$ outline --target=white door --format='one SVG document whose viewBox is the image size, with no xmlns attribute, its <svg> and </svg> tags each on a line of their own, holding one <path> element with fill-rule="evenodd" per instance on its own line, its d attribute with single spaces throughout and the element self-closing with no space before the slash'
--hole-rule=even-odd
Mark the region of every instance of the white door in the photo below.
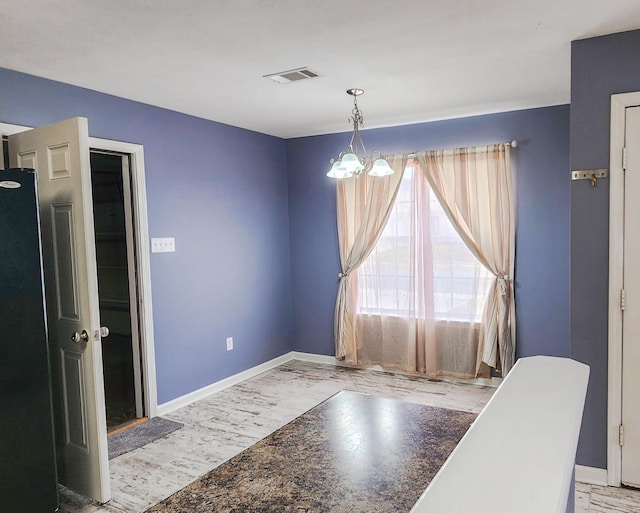
<svg viewBox="0 0 640 513">
<path fill-rule="evenodd" d="M 75 118 L 8 137 L 11 167 L 35 168 L 37 172 L 42 237 L 46 304 L 53 384 L 58 413 L 56 427 L 59 473 L 59 481 L 66 486 L 100 502 L 110 500 L 109 474 L 98 294 L 87 119 Z"/>
<path fill-rule="evenodd" d="M 640 107 L 631 107 L 626 109 L 626 120 L 625 143 L 627 157 L 624 175 L 624 258 L 623 287 L 625 291 L 626 303 L 623 314 L 622 387 L 622 415 L 623 437 L 621 451 L 621 479 L 624 484 L 640 488 L 640 268 Z"/>
</svg>

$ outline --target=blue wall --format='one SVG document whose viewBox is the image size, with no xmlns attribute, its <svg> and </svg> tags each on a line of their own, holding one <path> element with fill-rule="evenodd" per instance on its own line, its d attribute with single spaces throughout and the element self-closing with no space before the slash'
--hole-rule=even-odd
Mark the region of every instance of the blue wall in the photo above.
<svg viewBox="0 0 640 513">
<path fill-rule="evenodd" d="M 144 144 L 150 237 L 176 237 L 176 253 L 151 255 L 155 342 L 159 404 L 173 399 L 287 352 L 291 350 L 291 309 L 286 168 L 286 144 L 284 140 L 0 68 L 0 122 L 37 126 L 76 116 L 88 117 L 91 136 Z M 234 336 L 235 348 L 230 353 L 226 351 L 225 339 Z"/>
<path fill-rule="evenodd" d="M 88 117 L 91 135 L 144 144 L 151 236 L 176 236 L 176 254 L 152 254 L 152 277 L 159 397 L 160 404 L 291 350 L 333 355 L 332 324 L 339 266 L 335 225 L 335 184 L 325 176 L 329 157 L 344 149 L 350 136 L 346 133 L 295 139 L 287 141 L 19 73 L 0 69 L 0 121 L 36 126 L 75 116 Z M 570 352 L 569 309 L 569 107 L 561 106 L 364 131 L 366 145 L 390 153 L 518 140 L 521 145 L 512 152 L 516 175 L 517 211 L 516 299 L 518 307 L 517 356 L 541 354 L 568 356 Z M 223 338 L 234 335 L 236 350 L 226 353 Z"/>
<path fill-rule="evenodd" d="M 569 291 L 570 190 L 569 185 L 569 107 L 562 106 L 363 131 L 363 138 L 367 147 L 380 149 L 387 154 L 519 140 L 520 144 L 512 153 L 516 177 L 517 205 L 516 299 L 517 309 L 517 356 L 540 354 L 570 356 Z M 325 174 L 329 165 L 328 160 L 348 145 L 349 133 L 288 140 L 289 215 L 291 252 L 294 343 L 296 350 L 333 355 L 333 316 L 339 269 L 336 229 L 335 184 Z"/>
<path fill-rule="evenodd" d="M 577 459 L 580 464 L 606 469 L 608 331 L 608 262 L 609 180 L 601 180 L 595 190 L 582 181 L 572 183 L 571 190 L 571 310 L 572 357 L 591 366 L 591 374 Z M 610 95 L 640 90 L 640 30 L 572 42 L 571 93 L 571 169 L 609 168 Z"/>
</svg>

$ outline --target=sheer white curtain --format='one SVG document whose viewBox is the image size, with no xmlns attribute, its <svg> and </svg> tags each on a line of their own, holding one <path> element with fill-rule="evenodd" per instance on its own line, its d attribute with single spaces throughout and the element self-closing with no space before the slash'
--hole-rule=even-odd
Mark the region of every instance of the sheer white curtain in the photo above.
<svg viewBox="0 0 640 513">
<path fill-rule="evenodd" d="M 482 318 L 477 359 L 477 370 L 486 365 L 501 370 L 505 376 L 513 366 L 515 354 L 515 306 L 513 280 L 515 255 L 515 206 L 509 144 L 420 152 L 417 157 L 421 167 L 450 220 L 467 246 L 477 258 L 493 275 Z"/>
<path fill-rule="evenodd" d="M 461 377 L 476 376 L 476 359 L 479 341 L 479 321 L 491 276 L 469 251 L 451 224 L 433 193 L 425 176 L 416 162 L 408 164 L 387 224 L 374 249 L 358 270 L 358 308 L 356 328 L 357 362 L 363 364 L 380 364 L 386 368 L 425 373 L 430 376 L 447 375 Z"/>
</svg>

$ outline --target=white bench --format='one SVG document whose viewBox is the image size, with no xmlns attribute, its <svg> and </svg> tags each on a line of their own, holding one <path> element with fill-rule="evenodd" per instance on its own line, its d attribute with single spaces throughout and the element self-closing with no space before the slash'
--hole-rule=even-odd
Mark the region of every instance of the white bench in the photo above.
<svg viewBox="0 0 640 513">
<path fill-rule="evenodd" d="M 569 359 L 543 356 L 535 356 L 519 360 L 413 507 L 410 513 L 565 513 L 572 482 L 575 458 L 589 373 L 588 366 Z"/>
</svg>

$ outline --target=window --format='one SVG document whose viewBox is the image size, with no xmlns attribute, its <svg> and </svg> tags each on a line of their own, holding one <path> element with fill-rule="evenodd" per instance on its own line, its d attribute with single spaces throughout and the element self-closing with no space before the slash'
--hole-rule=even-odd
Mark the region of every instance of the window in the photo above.
<svg viewBox="0 0 640 513">
<path fill-rule="evenodd" d="M 406 168 L 390 218 L 374 250 L 358 271 L 358 313 L 386 316 L 408 317 L 416 315 L 416 304 L 425 303 L 435 319 L 468 322 L 480 322 L 487 292 L 493 276 L 472 254 L 455 230 L 418 166 L 411 165 Z M 422 299 L 416 296 L 431 293 L 431 298 Z"/>
</svg>

